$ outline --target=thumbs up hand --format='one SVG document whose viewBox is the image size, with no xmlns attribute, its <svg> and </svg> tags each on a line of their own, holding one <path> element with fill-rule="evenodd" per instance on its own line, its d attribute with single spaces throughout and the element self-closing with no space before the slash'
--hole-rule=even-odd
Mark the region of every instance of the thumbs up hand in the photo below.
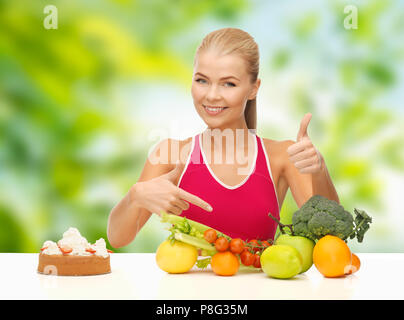
<svg viewBox="0 0 404 320">
<path fill-rule="evenodd" d="M 175 184 L 180 177 L 183 170 L 183 165 L 178 162 L 173 169 L 167 173 L 147 181 L 138 182 L 136 185 L 134 197 L 138 206 L 144 208 L 153 213 L 160 215 L 162 210 L 163 211 L 174 214 L 179 215 L 185 210 L 189 209 L 191 203 L 211 213 L 212 209 L 209 204 L 198 197 L 180 188 Z"/>
<path fill-rule="evenodd" d="M 297 142 L 288 147 L 287 151 L 289 155 L 289 159 L 299 171 L 301 173 L 309 173 L 311 174 L 319 172 L 322 168 L 323 158 L 319 152 L 312 143 L 309 136 L 308 137 L 307 129 L 311 119 L 312 115 L 308 112 L 303 118 L 301 122 L 299 131 L 297 137 Z"/>
</svg>

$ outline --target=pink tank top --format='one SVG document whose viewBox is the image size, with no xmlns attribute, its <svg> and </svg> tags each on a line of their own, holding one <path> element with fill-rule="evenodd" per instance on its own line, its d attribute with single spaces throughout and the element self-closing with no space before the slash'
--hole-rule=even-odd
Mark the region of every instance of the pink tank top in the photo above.
<svg viewBox="0 0 404 320">
<path fill-rule="evenodd" d="M 213 211 L 208 212 L 190 203 L 188 210 L 184 210 L 181 215 L 211 227 L 233 238 L 240 238 L 245 241 L 256 239 L 263 240 L 274 239 L 277 225 L 268 215 L 269 211 L 274 216 L 279 219 L 279 207 L 268 158 L 261 138 L 254 134 L 255 140 L 255 161 L 249 174 L 242 182 L 235 186 L 229 186 L 220 181 L 214 174 L 206 160 L 206 156 L 201 148 L 202 144 L 201 133 L 192 138 L 192 147 L 184 169 L 177 185 L 184 190 L 201 198 L 213 207 Z"/>
</svg>

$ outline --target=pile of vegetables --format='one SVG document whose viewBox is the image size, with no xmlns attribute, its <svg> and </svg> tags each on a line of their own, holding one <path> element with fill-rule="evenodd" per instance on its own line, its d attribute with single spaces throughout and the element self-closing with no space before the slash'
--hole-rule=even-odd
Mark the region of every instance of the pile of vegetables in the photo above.
<svg viewBox="0 0 404 320">
<path fill-rule="evenodd" d="M 268 276 L 278 278 L 289 278 L 306 271 L 314 264 L 325 277 L 336 277 L 351 274 L 359 269 L 360 263 L 359 257 L 352 253 L 346 243 L 348 239 L 356 239 L 361 243 L 373 220 L 364 210 L 354 209 L 355 217 L 336 202 L 316 194 L 308 200 L 302 207 L 295 212 L 292 218 L 292 224 L 283 224 L 269 212 L 269 217 L 278 223 L 282 235 L 277 238 L 275 242 L 270 239 L 266 240 L 254 239 L 246 242 L 239 238 L 232 238 L 215 229 L 184 217 L 162 212 L 161 217 L 161 222 L 169 224 L 170 235 L 166 241 L 162 243 L 156 253 L 156 260 L 159 267 L 163 270 L 170 273 L 181 273 L 189 271 L 193 266 L 203 269 L 210 265 L 215 275 L 230 276 L 236 274 L 240 267 L 264 271 Z"/>
<path fill-rule="evenodd" d="M 240 238 L 232 238 L 225 234 L 219 231 L 202 224 L 186 218 L 175 215 L 162 212 L 161 217 L 161 222 L 172 224 L 171 225 L 168 239 L 173 245 L 177 240 L 195 247 L 200 250 L 200 255 L 205 257 L 196 261 L 196 267 L 203 269 L 210 265 L 215 273 L 221 275 L 232 275 L 237 272 L 241 263 L 244 267 L 255 268 L 261 268 L 260 261 L 260 253 L 272 244 L 272 239 L 260 241 L 262 240 L 253 239 L 246 243 Z"/>
</svg>

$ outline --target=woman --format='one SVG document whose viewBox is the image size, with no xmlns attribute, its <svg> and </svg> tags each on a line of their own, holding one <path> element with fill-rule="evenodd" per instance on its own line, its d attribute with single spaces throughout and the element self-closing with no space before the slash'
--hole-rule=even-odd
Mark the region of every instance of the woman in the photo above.
<svg viewBox="0 0 404 320">
<path fill-rule="evenodd" d="M 149 156 L 138 181 L 133 185 L 125 196 L 111 211 L 108 224 L 108 238 L 112 246 L 117 248 L 129 244 L 153 213 L 159 214 L 163 211 L 184 216 L 212 227 L 232 237 L 239 237 L 244 240 L 259 239 L 273 239 L 277 226 L 268 216 L 269 212 L 277 218 L 289 187 L 299 207 L 315 193 L 339 202 L 338 196 L 328 173 L 323 157 L 313 145 L 306 131 L 312 114 L 306 114 L 301 122 L 296 141 L 276 141 L 259 137 L 255 134 L 256 128 L 256 96 L 261 82 L 258 78 L 259 62 L 258 46 L 249 34 L 237 28 L 224 28 L 210 33 L 204 38 L 195 55 L 192 89 L 192 95 L 196 111 L 208 127 L 204 132 L 182 141 L 168 139 L 161 141 Z"/>
</svg>

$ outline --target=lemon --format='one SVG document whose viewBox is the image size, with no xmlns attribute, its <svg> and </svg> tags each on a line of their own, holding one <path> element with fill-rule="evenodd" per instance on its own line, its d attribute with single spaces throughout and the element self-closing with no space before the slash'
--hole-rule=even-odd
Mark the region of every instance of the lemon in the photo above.
<svg viewBox="0 0 404 320">
<path fill-rule="evenodd" d="M 176 241 L 172 244 L 170 240 L 165 240 L 167 241 L 162 242 L 158 248 L 156 254 L 156 262 L 159 268 L 166 272 L 171 273 L 184 273 L 189 271 L 195 264 L 197 260 L 198 256 L 198 251 L 194 246 L 184 243 L 180 241 Z"/>
</svg>

